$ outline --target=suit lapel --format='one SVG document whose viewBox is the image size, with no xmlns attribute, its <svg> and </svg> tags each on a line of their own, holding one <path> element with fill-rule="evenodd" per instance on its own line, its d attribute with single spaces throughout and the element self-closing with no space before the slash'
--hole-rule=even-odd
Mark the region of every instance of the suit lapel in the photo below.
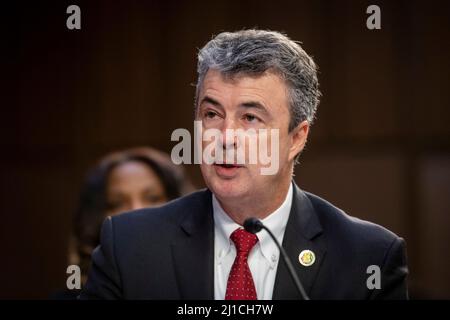
<svg viewBox="0 0 450 320">
<path fill-rule="evenodd" d="M 214 228 L 211 195 L 210 190 L 205 190 L 203 197 L 199 197 L 197 202 L 192 204 L 190 209 L 186 208 L 186 217 L 180 222 L 180 234 L 172 244 L 172 249 L 173 259 L 180 296 L 181 299 L 214 299 Z"/>
<path fill-rule="evenodd" d="M 306 194 L 297 187 L 294 182 L 294 189 L 292 206 L 282 245 L 290 258 L 307 294 L 311 292 L 312 287 L 321 265 L 325 257 L 326 249 L 325 239 L 322 233 L 322 228 L 312 205 Z M 276 300 L 301 299 L 301 297 L 281 257 L 280 256 L 274 288 L 273 299 Z M 312 266 L 307 267 L 300 264 L 299 259 L 299 253 L 304 250 L 311 250 L 315 255 L 315 261 Z"/>
</svg>

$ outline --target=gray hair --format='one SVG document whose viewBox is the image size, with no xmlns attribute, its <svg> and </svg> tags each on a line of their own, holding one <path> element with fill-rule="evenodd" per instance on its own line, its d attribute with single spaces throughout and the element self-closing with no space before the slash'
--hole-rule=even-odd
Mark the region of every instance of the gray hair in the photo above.
<svg viewBox="0 0 450 320">
<path fill-rule="evenodd" d="M 198 96 L 202 83 L 209 69 L 215 69 L 227 76 L 233 76 L 239 74 L 260 75 L 267 71 L 273 71 L 286 81 L 288 88 L 288 95 L 290 106 L 290 115 L 289 132 L 295 128 L 301 121 L 307 120 L 310 124 L 313 122 L 321 94 L 319 88 L 316 65 L 313 60 L 302 48 L 299 43 L 290 39 L 285 35 L 279 32 L 249 29 L 236 32 L 224 32 L 219 34 L 207 43 L 198 53 L 198 63 L 197 67 L 198 77 L 196 88 L 195 106 L 197 110 Z"/>
</svg>

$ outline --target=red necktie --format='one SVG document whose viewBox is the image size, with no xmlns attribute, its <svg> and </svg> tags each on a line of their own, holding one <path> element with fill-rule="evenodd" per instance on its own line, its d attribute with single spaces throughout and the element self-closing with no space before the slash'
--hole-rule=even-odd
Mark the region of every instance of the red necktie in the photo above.
<svg viewBox="0 0 450 320">
<path fill-rule="evenodd" d="M 248 232 L 243 229 L 237 229 L 231 234 L 230 239 L 234 242 L 237 252 L 234 262 L 229 275 L 225 299 L 228 300 L 256 300 L 257 296 L 254 283 L 248 263 L 248 256 L 250 251 L 258 241 L 257 235 Z"/>
</svg>

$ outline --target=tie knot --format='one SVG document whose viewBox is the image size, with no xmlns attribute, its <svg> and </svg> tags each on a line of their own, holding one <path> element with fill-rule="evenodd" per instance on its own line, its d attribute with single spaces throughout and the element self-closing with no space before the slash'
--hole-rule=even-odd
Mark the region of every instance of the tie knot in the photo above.
<svg viewBox="0 0 450 320">
<path fill-rule="evenodd" d="M 243 229 L 239 228 L 240 229 L 236 229 L 231 235 L 230 238 L 236 246 L 237 254 L 241 254 L 245 252 L 246 256 L 258 241 L 258 239 L 256 235 L 248 232 Z"/>
</svg>

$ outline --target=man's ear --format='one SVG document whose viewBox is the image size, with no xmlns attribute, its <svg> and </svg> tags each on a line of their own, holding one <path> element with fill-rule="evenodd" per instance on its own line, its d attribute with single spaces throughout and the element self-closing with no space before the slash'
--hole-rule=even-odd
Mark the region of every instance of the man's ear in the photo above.
<svg viewBox="0 0 450 320">
<path fill-rule="evenodd" d="M 291 141 L 291 146 L 289 150 L 289 161 L 293 160 L 296 156 L 298 154 L 301 152 L 306 144 L 307 139 L 309 131 L 309 124 L 307 120 L 305 120 L 302 122 L 295 128 L 289 133 Z"/>
</svg>

